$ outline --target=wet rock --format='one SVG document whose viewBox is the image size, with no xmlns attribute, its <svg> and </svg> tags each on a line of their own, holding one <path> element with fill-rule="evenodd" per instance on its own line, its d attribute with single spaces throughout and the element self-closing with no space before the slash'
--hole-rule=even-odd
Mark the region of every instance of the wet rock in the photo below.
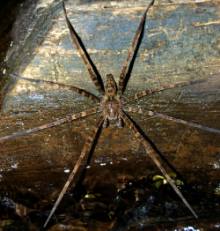
<svg viewBox="0 0 220 231">
<path fill-rule="evenodd" d="M 84 227 L 79 225 L 67 225 L 61 224 L 57 224 L 53 226 L 48 230 L 51 231 L 86 231 L 88 230 Z"/>
<path fill-rule="evenodd" d="M 148 221 L 149 212 L 152 208 L 153 207 L 155 198 L 152 196 L 149 197 L 149 198 L 143 201 L 141 201 L 134 207 L 130 209 L 126 210 L 126 212 L 122 215 L 117 218 L 116 222 L 114 222 L 113 226 L 111 229 L 111 231 L 121 231 L 130 230 L 131 226 L 132 227 L 138 226 L 143 227 Z"/>
<path fill-rule="evenodd" d="M 86 200 L 84 199 L 80 201 L 81 208 L 82 210 L 82 218 L 86 221 L 88 221 L 90 219 L 104 220 L 108 220 L 108 206 L 102 202 L 97 200 Z"/>
<path fill-rule="evenodd" d="M 0 223 L 0 230 L 7 231 L 22 231 L 20 230 L 25 231 L 27 231 L 32 230 L 30 231 L 35 231 L 40 230 L 37 227 L 31 224 L 30 224 L 27 222 L 17 219 L 10 219 L 6 220 L 1 220 Z"/>
<path fill-rule="evenodd" d="M 0 197 L 0 210 L 1 208 L 0 214 L 4 215 L 8 214 L 12 214 L 17 215 L 20 217 L 25 217 L 34 209 L 31 209 L 21 204 L 17 203 L 16 203 L 11 199 L 7 197 Z"/>
</svg>

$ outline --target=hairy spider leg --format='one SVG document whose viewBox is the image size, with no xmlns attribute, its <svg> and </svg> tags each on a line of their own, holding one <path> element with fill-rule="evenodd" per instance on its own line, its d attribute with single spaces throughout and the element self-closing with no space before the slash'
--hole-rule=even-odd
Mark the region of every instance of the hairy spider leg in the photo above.
<svg viewBox="0 0 220 231">
<path fill-rule="evenodd" d="M 175 192 L 179 197 L 185 205 L 191 212 L 195 218 L 199 218 L 198 217 L 196 213 L 185 198 L 181 192 L 174 183 L 160 162 L 160 161 L 157 156 L 157 151 L 152 141 L 148 138 L 144 132 L 137 124 L 137 123 L 132 120 L 128 114 L 126 114 L 123 110 L 122 117 L 126 126 L 130 128 L 133 132 L 135 137 L 141 140 L 142 143 L 148 156 L 150 157 L 157 167 L 159 169 Z"/>
<path fill-rule="evenodd" d="M 25 130 L 16 132 L 10 135 L 0 137 L 0 143 L 7 140 L 11 140 L 21 136 L 24 136 L 41 131 L 46 129 L 60 125 L 70 121 L 77 120 L 81 118 L 84 118 L 97 113 L 100 112 L 100 108 L 98 107 L 94 107 L 78 113 L 76 113 L 70 114 L 60 119 L 55 120 L 55 121 L 32 128 Z"/>
<path fill-rule="evenodd" d="M 75 46 L 79 53 L 89 73 L 91 79 L 96 87 L 96 88 L 102 95 L 104 92 L 104 86 L 102 78 L 99 72 L 88 53 L 80 37 L 75 30 L 69 19 L 67 15 L 67 11 L 66 10 L 64 0 L 63 2 L 62 0 L 64 13 L 67 25 L 68 26 L 71 37 L 72 42 L 74 46 Z"/>
<path fill-rule="evenodd" d="M 93 134 L 92 136 L 88 136 L 86 141 L 84 145 L 80 155 L 72 171 L 69 176 L 60 193 L 50 212 L 50 213 L 43 227 L 45 228 L 56 210 L 62 199 L 68 188 L 74 179 L 77 173 L 78 173 L 83 162 L 84 160 L 87 164 L 87 160 L 89 156 L 92 156 L 92 152 L 93 153 L 98 140 L 102 130 L 103 126 L 102 127 L 104 119 L 102 117 L 97 124 L 96 128 L 94 129 Z M 84 164 L 83 168 L 87 167 Z M 74 182 L 74 186 L 71 187 L 73 187 L 75 186 L 76 182 Z"/>
<path fill-rule="evenodd" d="M 213 133 L 220 134 L 220 129 L 208 127 L 200 124 L 188 121 L 186 121 L 182 119 L 177 118 L 153 111 L 149 110 L 145 110 L 144 113 L 150 115 L 148 116 L 152 116 L 167 120 L 182 124 L 202 130 Z M 130 112 L 136 113 L 143 114 L 143 112 L 141 108 L 130 107 L 130 106 L 126 108 L 125 111 Z"/>
<path fill-rule="evenodd" d="M 44 80 L 38 79 L 34 79 L 21 76 L 17 74 L 10 74 L 10 76 L 16 79 L 19 79 L 35 83 L 44 84 L 46 84 L 58 87 L 60 89 L 65 89 L 73 91 L 81 95 L 90 99 L 95 102 L 99 102 L 100 101 L 99 97 L 98 97 L 90 92 L 76 86 L 63 84 L 64 83 L 59 83 L 51 81 Z"/>
<path fill-rule="evenodd" d="M 146 89 L 138 92 L 133 95 L 134 96 L 129 97 L 129 102 L 140 99 L 140 98 L 151 95 L 155 93 L 156 93 L 168 90 L 175 88 L 183 87 L 188 86 L 194 85 L 196 84 L 205 82 L 207 80 L 191 80 L 193 81 L 184 82 L 180 82 L 172 84 L 165 84 L 157 88 L 151 89 Z"/>
<path fill-rule="evenodd" d="M 144 35 L 144 30 L 146 19 L 147 14 L 149 9 L 154 5 L 154 0 L 152 0 L 145 11 L 143 15 L 140 23 L 137 30 L 132 42 L 131 46 L 129 49 L 128 53 L 127 58 L 124 63 L 122 67 L 121 73 L 119 79 L 119 94 L 121 94 L 122 95 L 126 89 L 127 84 L 130 78 L 132 70 L 134 65 L 135 59 L 137 55 L 142 39 Z"/>
</svg>

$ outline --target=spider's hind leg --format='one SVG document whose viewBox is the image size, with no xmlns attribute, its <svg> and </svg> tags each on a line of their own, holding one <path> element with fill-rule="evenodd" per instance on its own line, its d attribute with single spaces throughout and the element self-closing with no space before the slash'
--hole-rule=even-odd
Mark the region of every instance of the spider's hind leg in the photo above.
<svg viewBox="0 0 220 231">
<path fill-rule="evenodd" d="M 121 117 L 119 117 L 117 123 L 116 123 L 118 128 L 123 128 L 124 127 L 124 123 Z"/>
<path fill-rule="evenodd" d="M 109 122 L 108 118 L 105 118 L 102 126 L 103 128 L 107 128 L 109 126 Z"/>
<path fill-rule="evenodd" d="M 198 216 L 191 206 L 185 198 L 179 189 L 175 184 L 169 175 L 166 170 L 163 166 L 160 160 L 157 155 L 158 151 L 158 150 L 152 141 L 148 138 L 144 132 L 134 120 L 131 119 L 129 115 L 124 112 L 123 111 L 122 117 L 127 127 L 131 129 L 137 139 L 138 137 L 144 147 L 146 152 L 148 155 L 152 160 L 157 167 L 162 173 L 168 182 L 175 192 L 185 205 L 190 211 L 195 218 L 198 218 Z"/>
</svg>

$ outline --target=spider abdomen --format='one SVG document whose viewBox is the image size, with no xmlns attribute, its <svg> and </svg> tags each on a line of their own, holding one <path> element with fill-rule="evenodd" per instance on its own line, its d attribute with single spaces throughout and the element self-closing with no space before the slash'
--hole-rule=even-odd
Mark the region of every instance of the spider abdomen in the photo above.
<svg viewBox="0 0 220 231">
<path fill-rule="evenodd" d="M 116 120 L 119 119 L 121 112 L 121 104 L 120 100 L 115 97 L 114 97 L 110 99 L 103 98 L 105 99 L 102 101 L 102 105 L 103 117 L 106 119 L 112 120 Z"/>
</svg>

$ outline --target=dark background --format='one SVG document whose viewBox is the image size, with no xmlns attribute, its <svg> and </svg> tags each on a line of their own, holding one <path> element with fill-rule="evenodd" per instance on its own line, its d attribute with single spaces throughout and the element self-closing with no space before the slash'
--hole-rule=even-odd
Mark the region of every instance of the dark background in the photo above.
<svg viewBox="0 0 220 231">
<path fill-rule="evenodd" d="M 16 18 L 16 16 L 22 3 L 26 2 L 24 1 L 26 0 L 11 0 L 9 1 L 1 1 L 0 4 L 0 53 L 1 69 L 2 67 L 2 62 L 3 60 L 8 47 L 10 44 L 11 39 L 10 35 L 13 24 Z"/>
<path fill-rule="evenodd" d="M 13 25 L 20 14 L 21 13 L 21 9 L 24 9 L 29 7 L 29 3 L 34 2 L 30 0 L 6 0 L 4 1 L 0 1 L 0 107 L 1 109 L 1 104 L 4 94 L 7 90 L 8 87 L 6 83 L 8 78 L 4 78 L 4 73 L 7 68 L 6 69 L 6 64 L 5 60 L 9 46 L 12 41 L 12 31 Z M 34 0 L 35 3 L 38 0 Z"/>
</svg>

